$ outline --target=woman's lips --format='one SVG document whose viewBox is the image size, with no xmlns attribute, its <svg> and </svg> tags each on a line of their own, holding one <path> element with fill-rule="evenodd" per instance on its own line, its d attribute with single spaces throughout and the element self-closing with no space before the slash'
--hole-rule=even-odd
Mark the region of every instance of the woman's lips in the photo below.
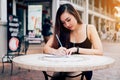
<svg viewBox="0 0 120 80">
<path fill-rule="evenodd" d="M 73 26 L 69 26 L 68 29 L 71 29 L 72 27 Z"/>
</svg>

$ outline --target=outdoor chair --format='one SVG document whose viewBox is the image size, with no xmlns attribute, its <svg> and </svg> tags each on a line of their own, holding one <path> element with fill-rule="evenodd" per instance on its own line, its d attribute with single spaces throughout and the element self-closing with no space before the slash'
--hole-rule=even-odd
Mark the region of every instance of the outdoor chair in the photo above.
<svg viewBox="0 0 120 80">
<path fill-rule="evenodd" d="M 28 47 L 29 49 L 29 42 L 23 39 L 23 41 L 21 41 L 19 49 L 15 52 L 5 54 L 2 58 L 2 73 L 4 73 L 5 63 L 10 63 L 11 65 L 11 69 L 10 73 L 12 76 L 13 68 L 13 63 L 12 59 L 15 57 L 23 55 L 26 55 L 27 53 Z"/>
</svg>

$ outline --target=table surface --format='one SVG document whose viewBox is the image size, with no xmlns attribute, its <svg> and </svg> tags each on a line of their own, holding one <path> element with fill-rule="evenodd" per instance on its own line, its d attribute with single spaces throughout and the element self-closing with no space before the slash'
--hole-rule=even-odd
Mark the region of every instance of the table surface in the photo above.
<svg viewBox="0 0 120 80">
<path fill-rule="evenodd" d="M 38 54 L 30 54 L 26 55 L 13 58 L 13 63 L 17 66 L 21 67 L 22 68 L 34 70 L 48 71 L 63 72 L 69 72 L 84 71 L 95 70 L 108 68 L 112 66 L 115 61 L 113 58 L 108 57 L 104 56 L 88 55 L 74 55 L 64 56 L 60 56 L 45 54 L 40 53 Z"/>
</svg>

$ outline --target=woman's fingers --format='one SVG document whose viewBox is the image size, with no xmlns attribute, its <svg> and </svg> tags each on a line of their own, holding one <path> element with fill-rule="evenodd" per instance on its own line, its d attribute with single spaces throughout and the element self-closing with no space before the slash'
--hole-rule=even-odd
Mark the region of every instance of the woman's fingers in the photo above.
<svg viewBox="0 0 120 80">
<path fill-rule="evenodd" d="M 71 48 L 67 49 L 67 55 L 71 55 L 73 53 L 77 51 L 76 47 Z"/>
<path fill-rule="evenodd" d="M 78 50 L 77 49 L 76 47 L 70 48 L 68 49 L 64 47 L 60 47 L 57 51 L 57 53 L 55 54 L 60 55 L 70 55 Z"/>
<path fill-rule="evenodd" d="M 58 55 L 66 55 L 67 54 L 66 50 L 68 50 L 64 47 L 60 47 L 58 50 Z"/>
</svg>

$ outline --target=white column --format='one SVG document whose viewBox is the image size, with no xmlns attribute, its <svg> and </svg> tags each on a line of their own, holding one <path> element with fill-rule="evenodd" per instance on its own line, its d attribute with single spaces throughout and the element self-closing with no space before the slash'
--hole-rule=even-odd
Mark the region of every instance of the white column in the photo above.
<svg viewBox="0 0 120 80">
<path fill-rule="evenodd" d="M 99 0 L 99 11 L 100 13 L 102 9 L 100 8 L 102 8 L 101 5 L 101 0 Z"/>
<path fill-rule="evenodd" d="M 101 18 L 98 18 L 98 32 L 102 31 L 101 30 Z"/>
<path fill-rule="evenodd" d="M 94 10 L 94 4 L 95 0 L 92 0 L 92 10 Z"/>
<path fill-rule="evenodd" d="M 1 5 L 1 13 L 0 11 L 1 15 L 1 21 L 7 22 L 7 0 L 1 0 L 0 7 Z"/>
<path fill-rule="evenodd" d="M 60 4 L 58 3 L 61 1 L 57 0 L 52 0 L 52 14 L 53 26 L 55 23 L 56 12 L 59 7 Z"/>
<path fill-rule="evenodd" d="M 84 2 L 85 6 L 84 15 L 83 13 L 84 17 L 84 19 L 83 20 L 85 24 L 88 24 L 88 8 L 89 10 L 88 6 L 89 8 L 88 0 L 85 0 L 85 4 Z"/>
<path fill-rule="evenodd" d="M 94 15 L 91 15 L 91 24 L 95 25 L 94 24 Z"/>
<path fill-rule="evenodd" d="M 13 15 L 16 15 L 16 0 L 13 0 Z"/>
<path fill-rule="evenodd" d="M 24 18 L 24 25 L 23 23 L 24 27 L 24 35 L 26 35 L 26 10 L 24 8 L 24 14 L 23 12 Z"/>
<path fill-rule="evenodd" d="M 0 7 L 1 5 L 0 9 L 1 7 L 1 12 L 0 10 L 1 15 L 0 26 L 0 63 L 2 59 L 2 56 L 5 54 L 7 54 L 7 0 L 1 0 Z"/>
<path fill-rule="evenodd" d="M 106 2 L 109 0 L 105 0 L 104 7 L 105 5 L 104 10 L 106 15 L 107 13 L 107 7 L 108 3 Z M 106 4 L 107 4 L 107 5 L 106 6 Z M 110 11 L 111 11 L 111 10 L 110 9 Z"/>
</svg>

